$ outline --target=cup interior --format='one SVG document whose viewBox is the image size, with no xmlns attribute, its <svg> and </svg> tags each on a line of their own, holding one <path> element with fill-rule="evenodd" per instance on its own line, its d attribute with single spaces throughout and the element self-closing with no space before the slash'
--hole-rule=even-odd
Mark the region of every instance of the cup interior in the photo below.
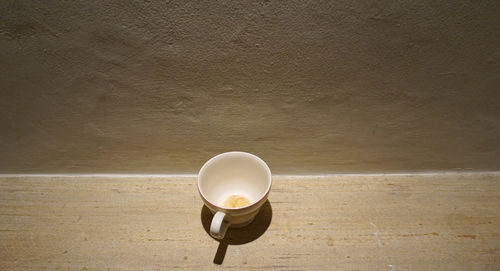
<svg viewBox="0 0 500 271">
<path fill-rule="evenodd" d="M 212 204 L 222 208 L 223 203 L 230 195 L 237 195 L 246 197 L 252 204 L 264 197 L 270 188 L 271 184 L 271 173 L 269 168 L 264 161 L 252 154 L 243 152 L 230 152 L 217 155 L 204 164 L 199 174 L 198 183 L 201 195 Z"/>
</svg>

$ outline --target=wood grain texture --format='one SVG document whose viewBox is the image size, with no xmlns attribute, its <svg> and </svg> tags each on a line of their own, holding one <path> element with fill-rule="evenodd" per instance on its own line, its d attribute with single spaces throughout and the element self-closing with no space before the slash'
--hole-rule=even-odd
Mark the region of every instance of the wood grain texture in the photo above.
<svg viewBox="0 0 500 271">
<path fill-rule="evenodd" d="M 128 178 L 106 177 L 0 177 L 0 270 L 7 270 L 234 270 L 491 270 L 497 270 L 500 265 L 500 174 L 485 174 L 399 175 L 304 177 L 275 177 L 269 200 L 272 217 L 269 227 L 259 238 L 244 245 L 228 245 L 222 265 L 213 264 L 219 244 L 208 235 L 202 225 L 202 203 L 198 196 L 195 177 Z"/>
</svg>

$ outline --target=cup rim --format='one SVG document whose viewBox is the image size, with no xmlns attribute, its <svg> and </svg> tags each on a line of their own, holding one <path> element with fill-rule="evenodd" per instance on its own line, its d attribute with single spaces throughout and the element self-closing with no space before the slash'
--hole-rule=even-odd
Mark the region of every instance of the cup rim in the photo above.
<svg viewBox="0 0 500 271">
<path fill-rule="evenodd" d="M 221 153 L 211 158 L 207 161 L 205 163 L 201 168 L 198 174 L 198 179 L 197 184 L 198 190 L 203 199 L 212 205 L 218 208 L 226 210 L 242 210 L 250 208 L 258 203 L 264 199 L 269 192 L 271 187 L 272 181 L 272 175 L 271 171 L 269 167 L 264 160 L 257 156 L 251 153 L 240 151 L 232 151 L 228 152 Z M 263 193 L 261 197 L 253 203 L 242 207 L 227 208 L 214 203 L 208 199 L 202 191 L 200 187 L 200 183 L 201 177 L 200 177 L 205 170 L 213 161 L 218 159 L 222 156 L 230 155 L 231 154 L 242 154 L 250 157 L 257 160 L 261 165 L 263 165 L 268 174 L 268 185 L 266 189 L 265 193 Z"/>
</svg>

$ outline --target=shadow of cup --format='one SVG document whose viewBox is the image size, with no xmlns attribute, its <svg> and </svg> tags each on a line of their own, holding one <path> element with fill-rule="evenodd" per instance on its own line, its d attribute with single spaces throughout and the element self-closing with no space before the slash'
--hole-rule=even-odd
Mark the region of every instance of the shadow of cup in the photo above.
<svg viewBox="0 0 500 271">
<path fill-rule="evenodd" d="M 262 206 L 259 212 L 254 219 L 254 221 L 248 225 L 242 228 L 229 228 L 224 238 L 220 240 L 213 238 L 210 234 L 210 226 L 213 215 L 209 209 L 204 204 L 201 213 L 201 221 L 204 229 L 213 239 L 219 242 L 219 245 L 213 262 L 216 264 L 222 264 L 228 247 L 228 245 L 242 245 L 254 241 L 264 234 L 271 222 L 272 218 L 272 208 L 270 202 L 267 200 Z"/>
</svg>

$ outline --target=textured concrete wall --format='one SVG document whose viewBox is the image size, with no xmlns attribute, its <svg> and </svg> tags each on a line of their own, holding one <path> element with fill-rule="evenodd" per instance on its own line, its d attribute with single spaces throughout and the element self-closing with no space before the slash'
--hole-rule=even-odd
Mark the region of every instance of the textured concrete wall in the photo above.
<svg viewBox="0 0 500 271">
<path fill-rule="evenodd" d="M 205 160 L 217 153 L 230 150 L 250 151 L 268 161 L 274 173 L 377 172 L 466 169 L 479 170 L 500 170 L 500 10 L 498 1 L 285 1 L 169 1 L 18 1 L 0 1 L 0 173 L 85 172 L 139 172 L 162 173 L 196 172 Z"/>
</svg>

